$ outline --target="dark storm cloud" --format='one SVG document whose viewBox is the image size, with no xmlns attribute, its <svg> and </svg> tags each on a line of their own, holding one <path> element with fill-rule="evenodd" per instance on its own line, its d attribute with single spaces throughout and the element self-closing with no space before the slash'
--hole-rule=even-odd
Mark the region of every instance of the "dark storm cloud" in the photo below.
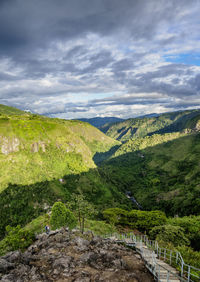
<svg viewBox="0 0 200 282">
<path fill-rule="evenodd" d="M 93 0 L 75 0 L 71 1 L 61 0 L 57 1 L 53 0 L 36 0 L 34 1 L 26 0 L 4 1 L 0 10 L 0 34 L 1 50 L 4 54 L 7 53 L 11 56 L 11 52 L 22 51 L 21 48 L 25 47 L 33 48 L 45 46 L 51 42 L 58 40 L 66 40 L 83 35 L 89 32 L 97 33 L 104 36 L 107 36 L 114 32 L 125 31 L 126 35 L 137 39 L 141 38 L 150 39 L 154 34 L 158 27 L 158 23 L 169 21 L 173 21 L 176 17 L 178 10 L 193 4 L 192 1 L 169 1 L 127 0 L 109 0 L 105 1 Z"/>
<path fill-rule="evenodd" d="M 197 68 L 181 63 L 165 63 L 162 57 L 165 52 L 173 55 L 187 43 L 186 50 L 191 50 L 198 47 L 198 41 L 195 45 L 193 39 L 198 37 L 197 28 L 198 16 L 198 1 L 176 0 L 165 1 L 161 0 L 92 0 L 33 0 L 0 0 L 0 99 L 4 103 L 20 107 L 27 107 L 45 114 L 48 110 L 54 114 L 64 113 L 66 111 L 74 113 L 81 112 L 105 106 L 151 105 L 162 104 L 164 108 L 170 107 L 173 99 L 183 99 L 183 103 L 179 102 L 180 107 L 192 104 L 197 105 L 200 88 L 200 79 Z M 192 97 L 196 102 L 185 102 L 187 97 Z M 82 102 L 83 93 L 90 96 Z M 107 98 L 99 99 L 97 95 L 102 95 Z M 154 97 L 149 94 L 154 93 L 160 94 Z M 141 93 L 146 95 L 136 96 Z M 81 100 L 76 99 L 80 95 Z M 75 102 L 72 97 L 76 97 Z"/>
</svg>

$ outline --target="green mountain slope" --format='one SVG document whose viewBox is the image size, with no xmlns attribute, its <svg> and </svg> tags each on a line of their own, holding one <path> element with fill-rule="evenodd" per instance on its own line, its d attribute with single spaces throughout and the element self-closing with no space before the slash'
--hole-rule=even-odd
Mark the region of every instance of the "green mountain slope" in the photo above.
<svg viewBox="0 0 200 282">
<path fill-rule="evenodd" d="M 146 136 L 142 138 L 132 138 L 130 139 L 126 142 L 121 145 L 114 153 L 111 157 L 116 157 L 130 152 L 139 151 L 144 149 L 148 147 L 153 147 L 159 144 L 162 144 L 167 142 L 187 135 L 187 133 L 175 132 L 171 133 L 159 134 L 154 134 L 150 136 Z"/>
<path fill-rule="evenodd" d="M 169 215 L 173 215 L 177 214 L 181 215 L 198 214 L 200 213 L 200 134 L 192 134 L 180 138 L 157 145 L 148 147 L 135 152 L 123 154 L 123 155 L 113 158 L 101 165 L 101 173 L 103 178 L 117 186 L 119 190 L 125 193 L 127 191 L 131 191 L 134 196 L 144 209 L 162 209 Z"/>
<path fill-rule="evenodd" d="M 189 111 L 167 113 L 157 116 L 159 117 L 139 118 L 135 118 L 126 120 L 122 122 L 116 123 L 109 126 L 101 127 L 101 130 L 107 135 L 120 141 L 124 142 L 132 138 L 140 138 L 157 133 L 158 134 L 168 133 L 182 131 L 189 129 L 192 129 L 196 127 L 196 123 L 200 120 L 200 110 L 191 110 Z"/>
<path fill-rule="evenodd" d="M 0 117 L 0 191 L 7 187 L 8 183 L 24 185 L 42 181 L 51 180 L 55 178 L 60 178 L 65 175 L 82 172 L 96 167 L 92 159 L 95 152 L 103 152 L 109 149 L 118 143 L 114 140 L 106 136 L 100 131 L 89 124 L 78 121 L 68 121 L 56 119 L 52 119 L 37 115 L 22 113 L 19 115 L 7 115 L 3 109 L 3 113 Z"/>
<path fill-rule="evenodd" d="M 26 113 L 25 112 L 13 107 L 8 106 L 0 104 L 0 115 L 25 115 Z M 28 113 L 26 114 L 28 115 Z"/>
</svg>

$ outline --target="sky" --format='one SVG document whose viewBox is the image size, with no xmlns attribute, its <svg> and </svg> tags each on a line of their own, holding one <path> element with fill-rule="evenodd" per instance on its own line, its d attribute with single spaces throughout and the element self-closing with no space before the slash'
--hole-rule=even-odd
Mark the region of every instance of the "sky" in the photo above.
<svg viewBox="0 0 200 282">
<path fill-rule="evenodd" d="M 114 116 L 122 118 L 128 118 L 148 114 L 200 108 L 200 0 L 64 0 L 0 0 L 0 103 L 41 114 L 68 119 Z"/>
</svg>

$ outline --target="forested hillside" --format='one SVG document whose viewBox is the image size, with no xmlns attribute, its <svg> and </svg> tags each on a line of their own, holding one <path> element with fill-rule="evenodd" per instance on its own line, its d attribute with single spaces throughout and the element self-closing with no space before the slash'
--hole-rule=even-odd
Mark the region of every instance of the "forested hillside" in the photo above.
<svg viewBox="0 0 200 282">
<path fill-rule="evenodd" d="M 102 164 L 100 169 L 103 177 L 118 187 L 119 190 L 124 192 L 131 191 L 134 196 L 144 209 L 159 209 L 163 210 L 169 215 L 181 215 L 200 214 L 200 133 L 185 136 L 157 145 L 147 147 L 142 149 L 142 145 L 144 145 L 144 139 L 139 148 L 133 152 L 125 153 L 119 156 L 114 157 Z M 151 141 L 158 136 L 152 136 Z M 120 149 L 127 144 L 118 149 L 120 154 Z"/>
<path fill-rule="evenodd" d="M 19 224 L 23 225 L 29 222 L 32 218 L 36 217 L 48 209 L 57 200 L 61 199 L 65 201 L 69 200 L 71 194 L 78 191 L 82 191 L 93 204 L 98 206 L 107 207 L 114 202 L 127 201 L 126 197 L 114 187 L 102 180 L 93 161 L 93 157 L 96 152 L 103 152 L 120 143 L 108 137 L 90 124 L 79 121 L 69 121 L 57 119 L 53 119 L 38 115 L 23 112 L 11 107 L 1 106 L 0 110 L 3 109 L 0 118 L 0 191 L 1 195 L 0 200 L 0 212 L 1 216 L 0 227 L 0 237 L 4 234 L 6 225 L 10 224 L 15 225 Z"/>
<path fill-rule="evenodd" d="M 192 110 L 188 111 L 176 112 L 171 113 L 167 113 L 154 117 L 134 118 L 126 120 L 122 122 L 111 124 L 110 126 L 106 126 L 99 128 L 107 135 L 120 141 L 124 142 L 132 138 L 141 138 L 155 134 L 159 134 L 175 132 L 183 131 L 187 129 L 194 130 L 197 128 L 200 128 L 200 110 Z"/>
<path fill-rule="evenodd" d="M 11 107 L 0 107 L 0 112 L 3 108 L 0 118 L 0 161 L 1 165 L 0 170 L 0 191 L 7 187 L 8 183 L 17 184 L 32 184 L 36 182 L 50 180 L 63 177 L 64 175 L 83 172 L 95 167 L 95 165 L 92 159 L 95 153 L 107 150 L 118 142 L 106 136 L 97 129 L 86 123 L 78 121 L 68 121 L 56 119 L 52 119 L 37 115 L 24 113 L 24 112 L 13 110 L 11 115 Z"/>
</svg>

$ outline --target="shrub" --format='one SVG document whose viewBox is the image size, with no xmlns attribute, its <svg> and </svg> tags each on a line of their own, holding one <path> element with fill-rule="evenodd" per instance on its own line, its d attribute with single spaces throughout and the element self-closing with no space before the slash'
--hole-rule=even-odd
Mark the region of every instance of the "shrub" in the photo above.
<svg viewBox="0 0 200 282">
<path fill-rule="evenodd" d="M 150 236 L 152 239 L 156 239 L 158 241 L 163 241 L 166 243 L 171 243 L 175 246 L 189 245 L 189 241 L 187 237 L 184 234 L 184 229 L 178 226 L 167 225 L 163 225 L 161 226 L 157 226 L 153 228 L 150 232 Z"/>
<path fill-rule="evenodd" d="M 177 249 L 181 254 L 183 258 L 185 263 L 193 266 L 197 268 L 200 268 L 200 252 L 194 251 L 191 247 L 185 246 L 178 246 Z"/>
<path fill-rule="evenodd" d="M 200 250 L 200 216 L 184 216 L 186 217 L 178 218 L 171 218 L 167 220 L 168 224 L 182 227 L 184 230 L 184 232 L 191 242 L 191 246 L 196 250 Z"/>
<path fill-rule="evenodd" d="M 161 211 L 147 211 L 133 210 L 128 213 L 128 223 L 131 227 L 136 228 L 142 231 L 147 231 L 147 232 L 153 228 L 153 227 L 165 224 L 167 219 L 165 213 Z"/>
<path fill-rule="evenodd" d="M 50 224 L 52 228 L 52 229 L 56 229 L 65 226 L 69 227 L 71 229 L 75 227 L 77 222 L 75 217 L 72 212 L 68 209 L 66 207 L 63 202 L 55 202 L 52 208 L 52 213 L 50 219 Z"/>
<path fill-rule="evenodd" d="M 109 222 L 111 224 L 119 224 L 123 225 L 128 224 L 128 213 L 127 211 L 120 208 L 110 208 L 103 211 L 103 215 L 107 222 Z"/>
<path fill-rule="evenodd" d="M 11 251 L 12 250 L 22 249 L 23 250 L 30 245 L 33 241 L 35 237 L 33 232 L 27 230 L 21 229 L 21 226 L 19 225 L 15 227 L 7 226 L 6 229 L 7 235 L 3 241 L 4 241 L 4 247 L 5 247 Z"/>
</svg>

